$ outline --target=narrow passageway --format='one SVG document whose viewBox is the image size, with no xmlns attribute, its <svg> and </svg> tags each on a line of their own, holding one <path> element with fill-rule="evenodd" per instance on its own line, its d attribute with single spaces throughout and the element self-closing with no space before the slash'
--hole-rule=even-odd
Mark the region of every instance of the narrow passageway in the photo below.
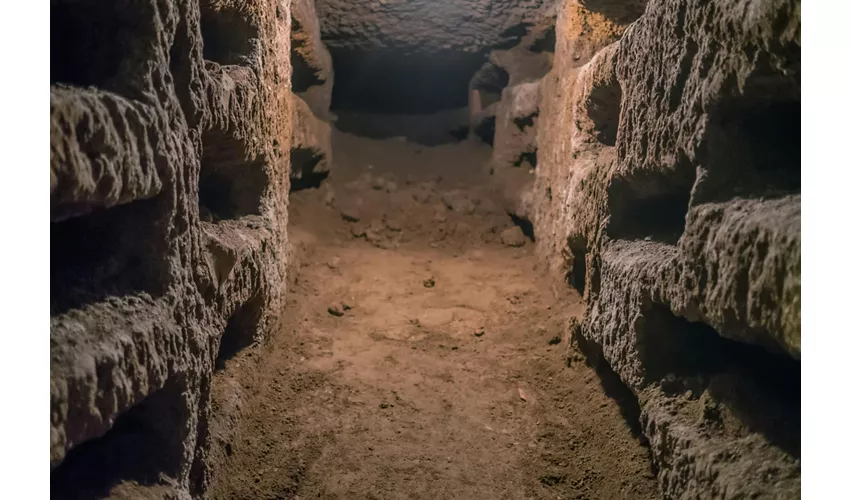
<svg viewBox="0 0 850 500">
<path fill-rule="evenodd" d="M 577 500 L 799 498 L 801 490 L 801 365 L 800 0 L 687 0 L 138 0 L 105 4 L 94 0 L 51 1 L 50 320 L 50 496 L 71 499 L 504 499 Z"/>
<path fill-rule="evenodd" d="M 216 474 L 212 498 L 512 499 L 529 498 L 656 498 L 656 488 L 647 450 L 632 433 L 613 393 L 607 394 L 595 372 L 562 337 L 565 324 L 582 314 L 579 294 L 565 289 L 556 300 L 550 279 L 535 264 L 533 242 L 521 235 L 515 241 L 501 235 L 515 227 L 483 182 L 486 147 L 472 141 L 429 148 L 400 139 L 374 140 L 337 132 L 333 182 L 291 195 L 290 238 L 295 238 L 300 268 L 290 290 L 285 323 L 271 339 L 260 367 L 251 351 L 243 351 L 213 380 L 214 391 L 245 385 L 247 407 L 227 464 Z"/>
</svg>

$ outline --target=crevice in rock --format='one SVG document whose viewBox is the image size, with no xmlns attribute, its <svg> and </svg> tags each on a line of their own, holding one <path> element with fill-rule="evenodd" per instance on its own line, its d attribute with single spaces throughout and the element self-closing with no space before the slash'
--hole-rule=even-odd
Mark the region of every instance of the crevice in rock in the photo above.
<svg viewBox="0 0 850 500">
<path fill-rule="evenodd" d="M 692 165 L 683 158 L 674 170 L 662 172 L 645 172 L 626 177 L 620 176 L 613 178 L 608 188 L 608 196 L 610 216 L 607 228 L 607 235 L 613 239 L 647 239 L 675 244 L 683 233 L 691 195 L 690 192 L 695 180 L 696 173 Z"/>
<path fill-rule="evenodd" d="M 594 124 L 593 134 L 599 142 L 607 146 L 615 146 L 619 124 L 622 93 L 620 85 L 615 80 L 610 84 L 597 87 L 590 92 L 587 99 L 587 115 Z"/>
<path fill-rule="evenodd" d="M 295 35 L 303 29 L 298 20 L 293 15 L 291 18 L 291 40 L 290 59 L 292 67 L 291 83 L 293 92 L 300 93 L 305 92 L 310 87 L 324 83 L 324 80 L 320 78 L 316 70 L 310 66 L 310 65 L 298 49 L 305 47 L 307 42 L 301 37 Z"/>
<path fill-rule="evenodd" d="M 477 136 L 480 138 L 486 143 L 492 146 L 494 144 L 495 134 L 496 120 L 495 116 L 487 116 L 482 119 L 474 126 L 474 130 Z"/>
<path fill-rule="evenodd" d="M 233 219 L 248 215 L 259 215 L 261 211 L 261 202 L 269 183 L 265 156 L 250 157 L 244 141 L 227 132 L 216 129 L 204 132 L 202 136 L 203 151 L 199 179 L 199 200 L 201 220 L 212 222 Z"/>
<path fill-rule="evenodd" d="M 169 381 L 161 388 L 118 416 L 111 429 L 102 436 L 80 444 L 68 452 L 64 459 L 50 474 L 51 498 L 79 499 L 84 498 L 99 498 L 108 496 L 111 488 L 121 483 L 132 482 L 145 486 L 175 481 L 179 475 L 184 452 L 183 444 L 190 431 L 188 424 L 191 417 L 191 410 L 184 395 L 186 389 L 181 376 Z"/>
<path fill-rule="evenodd" d="M 299 171 L 299 176 L 291 178 L 290 190 L 291 192 L 309 188 L 317 188 L 329 175 L 329 171 L 316 172 L 315 168 L 323 158 L 322 154 L 310 148 L 294 148 L 290 153 L 292 171 Z"/>
<path fill-rule="evenodd" d="M 119 80 L 122 73 L 130 74 L 139 62 L 136 48 L 148 45 L 155 30 L 149 24 L 153 19 L 143 3 L 133 3 L 129 5 L 127 1 L 103 2 L 94 1 L 50 0 L 50 84 L 61 83 L 79 86 L 92 86 L 115 91 L 115 80 Z"/>
<path fill-rule="evenodd" d="M 645 11 L 648 0 L 580 0 L 581 5 L 590 11 L 598 13 L 603 15 L 607 18 L 621 24 L 630 24 L 639 18 Z"/>
<path fill-rule="evenodd" d="M 294 192 L 307 189 L 318 189 L 327 178 L 330 172 L 318 172 L 316 173 L 311 173 L 307 175 L 303 175 L 299 178 L 295 178 L 291 179 L 290 192 Z"/>
<path fill-rule="evenodd" d="M 724 201 L 736 196 L 779 196 L 799 193 L 801 188 L 801 112 L 799 99 L 749 101 L 742 99 L 730 99 L 711 115 L 707 126 L 704 146 L 698 153 L 698 159 L 707 172 L 706 178 L 698 185 L 695 195 L 700 203 L 714 201 Z"/>
<path fill-rule="evenodd" d="M 474 74 L 470 82 L 470 89 L 479 91 L 482 109 L 485 108 L 501 99 L 501 93 L 508 85 L 510 80 L 510 76 L 508 72 L 491 61 L 488 61 Z"/>
<path fill-rule="evenodd" d="M 654 303 L 645 307 L 636 326 L 637 348 L 645 374 L 645 382 L 649 384 L 659 383 L 665 394 L 674 398 L 690 392 L 689 398 L 698 398 L 706 391 L 718 409 L 711 419 L 716 424 L 724 426 L 727 432 L 745 434 L 756 432 L 793 457 L 800 458 L 800 362 L 782 354 L 773 354 L 760 347 L 723 338 L 708 325 L 675 316 L 667 306 Z M 731 418 L 723 418 L 723 408 Z"/>
<path fill-rule="evenodd" d="M 568 247 L 573 256 L 572 264 L 568 276 L 568 283 L 572 286 L 582 295 L 584 295 L 587 273 L 587 252 L 586 243 L 583 237 L 579 236 L 572 236 L 568 238 Z"/>
<path fill-rule="evenodd" d="M 162 195 L 154 198 L 94 211 L 87 214 L 50 224 L 50 274 L 51 316 L 113 297 L 127 296 L 142 293 L 158 296 L 164 291 L 167 263 L 160 259 L 166 254 L 166 230 L 158 215 L 167 213 L 166 200 Z"/>
<path fill-rule="evenodd" d="M 190 53 L 192 46 L 192 41 L 189 37 L 188 28 L 185 19 L 182 15 L 175 31 L 175 36 L 169 51 L 169 68 L 174 82 L 174 86 L 181 108 L 189 126 L 195 126 L 197 121 L 195 117 L 195 112 L 191 101 L 192 67 Z"/>
<path fill-rule="evenodd" d="M 536 168 L 537 164 L 537 151 L 533 151 L 529 152 L 520 152 L 518 158 L 514 163 L 514 167 L 519 167 L 526 163 L 532 168 Z"/>
<path fill-rule="evenodd" d="M 231 316 L 223 333 L 219 346 L 218 354 L 216 358 L 215 367 L 217 371 L 224 369 L 227 361 L 233 358 L 242 350 L 255 342 L 264 303 L 264 295 L 260 293 L 237 308 Z"/>
<path fill-rule="evenodd" d="M 223 65 L 247 65 L 250 60 L 256 59 L 259 55 L 259 30 L 255 23 L 242 12 L 232 7 L 237 4 L 219 2 L 212 0 L 202 0 L 200 4 L 201 20 L 201 31 L 203 42 L 203 59 Z"/>
<path fill-rule="evenodd" d="M 515 225 L 519 227 L 524 235 L 532 241 L 535 241 L 534 228 L 533 223 L 529 220 L 525 218 L 510 213 L 508 214 Z"/>
<path fill-rule="evenodd" d="M 530 51 L 534 53 L 540 53 L 545 52 L 554 53 L 556 46 L 556 31 L 554 25 L 547 28 L 543 34 L 536 40 L 533 43 L 529 48 Z"/>
</svg>

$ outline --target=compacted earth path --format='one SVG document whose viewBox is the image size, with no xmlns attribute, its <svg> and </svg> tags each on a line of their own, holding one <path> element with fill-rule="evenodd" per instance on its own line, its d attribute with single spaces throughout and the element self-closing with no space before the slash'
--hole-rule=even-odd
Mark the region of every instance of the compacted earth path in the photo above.
<svg viewBox="0 0 850 500">
<path fill-rule="evenodd" d="M 658 497 L 647 449 L 630 430 L 630 401 L 574 351 L 564 334 L 568 322 L 582 313 L 583 304 L 577 293 L 556 287 L 535 264 L 533 242 L 516 227 L 487 186 L 486 149 L 471 141 L 427 148 L 397 138 L 379 141 L 336 133 L 334 173 L 317 188 L 298 190 L 291 195 L 290 230 L 298 270 L 294 271 L 280 329 L 261 346 L 241 351 L 213 381 L 214 412 L 228 411 L 221 406 L 239 405 L 242 418 L 230 425 L 219 422 L 209 432 L 230 436 L 212 482 L 211 498 L 434 499 L 644 499 Z"/>
</svg>

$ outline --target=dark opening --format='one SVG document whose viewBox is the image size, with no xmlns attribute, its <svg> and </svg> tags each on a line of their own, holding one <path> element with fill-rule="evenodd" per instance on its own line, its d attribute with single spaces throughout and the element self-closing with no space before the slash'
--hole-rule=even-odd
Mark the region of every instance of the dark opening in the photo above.
<svg viewBox="0 0 850 500">
<path fill-rule="evenodd" d="M 613 179 L 608 189 L 610 218 L 607 229 L 608 236 L 615 239 L 648 239 L 675 244 L 684 232 L 690 197 L 690 191 L 695 179 L 695 169 L 686 162 L 682 162 L 675 172 L 637 174 L 628 178 L 618 177 Z"/>
<path fill-rule="evenodd" d="M 521 130 L 519 131 L 524 131 L 526 127 L 529 127 L 534 125 L 535 120 L 539 114 L 539 111 L 526 116 L 514 118 L 513 122 Z"/>
<path fill-rule="evenodd" d="M 251 345 L 255 342 L 262 311 L 265 304 L 264 294 L 260 293 L 239 307 L 232 315 L 223 333 L 220 344 L 215 366 L 216 371 L 224 369 L 227 361 L 231 359 L 243 349 Z"/>
<path fill-rule="evenodd" d="M 167 273 L 165 259 L 157 260 L 157 256 L 167 255 L 165 218 L 168 212 L 165 198 L 157 197 L 105 209 L 99 209 L 84 215 L 50 224 L 50 292 L 52 316 L 92 303 L 99 302 L 111 296 L 119 297 L 144 292 L 157 296 L 164 290 Z"/>
<path fill-rule="evenodd" d="M 261 154 L 254 158 L 249 157 L 246 144 L 240 139 L 220 130 L 209 130 L 202 135 L 203 153 L 201 160 L 201 169 L 199 177 L 199 199 L 201 219 L 210 222 L 233 219 L 248 215 L 260 215 L 261 202 L 269 184 L 265 156 Z"/>
<path fill-rule="evenodd" d="M 337 49 L 332 51 L 335 76 L 332 100 L 332 109 L 387 114 L 427 114 L 439 111 L 466 107 L 468 103 L 468 85 L 477 69 L 484 63 L 484 53 L 473 54 L 451 51 L 427 55 L 413 55 L 401 50 L 378 50 L 369 52 Z"/>
<path fill-rule="evenodd" d="M 291 51 L 290 56 L 292 68 L 291 84 L 293 92 L 299 93 L 304 92 L 310 87 L 324 83 L 323 79 L 319 78 L 317 71 L 311 67 L 301 52 L 306 46 L 306 41 L 304 37 L 301 33 L 302 27 L 299 21 L 295 17 L 291 17 Z"/>
<path fill-rule="evenodd" d="M 531 168 L 536 168 L 537 164 L 537 150 L 529 152 L 522 152 L 514 163 L 514 166 L 519 167 L 525 162 L 529 164 Z"/>
<path fill-rule="evenodd" d="M 223 65 L 246 65 L 258 56 L 259 43 L 258 38 L 258 28 L 245 12 L 241 12 L 234 9 L 218 10 L 229 5 L 219 2 L 213 2 L 209 0 L 202 0 L 200 4 L 201 18 L 201 31 L 203 43 L 203 55 L 204 59 Z"/>
<path fill-rule="evenodd" d="M 143 61 L 137 60 L 135 55 L 143 53 L 140 48 L 150 44 L 155 32 L 154 27 L 149 25 L 154 16 L 144 4 L 127 0 L 104 2 L 92 0 L 50 0 L 50 82 L 84 86 L 92 86 L 114 90 L 112 83 L 123 73 L 134 78 L 133 72 Z"/>
<path fill-rule="evenodd" d="M 599 13 L 619 24 L 627 24 L 636 20 L 642 15 L 645 10 L 648 0 L 623 0 L 613 2 L 609 0 L 583 0 L 581 5 L 590 11 Z"/>
<path fill-rule="evenodd" d="M 547 28 L 541 37 L 537 38 L 530 47 L 530 52 L 539 53 L 545 52 L 554 53 L 556 46 L 556 31 L 554 25 Z"/>
<path fill-rule="evenodd" d="M 749 431 L 761 433 L 770 441 L 794 457 L 800 457 L 800 408 L 801 402 L 800 363 L 789 356 L 771 353 L 763 348 L 724 338 L 706 324 L 688 321 L 673 314 L 668 307 L 653 303 L 643 311 L 643 321 L 637 330 L 638 351 L 645 371 L 646 383 L 664 382 L 661 387 L 668 393 L 682 393 L 690 389 L 699 395 L 707 390 L 712 397 L 723 404 Z"/>
<path fill-rule="evenodd" d="M 185 387 L 179 380 L 172 380 L 118 417 L 110 430 L 101 437 L 84 442 L 70 450 L 62 461 L 50 474 L 51 498 L 76 499 L 100 498 L 108 495 L 111 488 L 125 481 L 132 481 L 142 485 L 151 485 L 160 483 L 162 474 L 176 481 L 179 475 L 183 452 L 183 442 L 189 431 L 188 426 L 190 412 L 183 394 Z"/>
<path fill-rule="evenodd" d="M 740 99 L 726 104 L 711 116 L 706 131 L 706 141 L 698 154 L 708 174 L 697 190 L 699 201 L 721 201 L 738 195 L 751 196 L 768 196 L 800 193 L 801 186 L 801 110 L 799 100 L 789 100 L 762 102 L 747 102 Z"/>
<path fill-rule="evenodd" d="M 592 90 L 587 99 L 587 114 L 595 126 L 592 133 L 600 143 L 609 146 L 615 146 L 618 131 L 622 94 L 620 85 L 615 81 L 608 85 L 600 86 Z"/>
<path fill-rule="evenodd" d="M 475 125 L 474 130 L 477 136 L 479 137 L 488 144 L 493 145 L 495 137 L 495 116 L 488 116 L 483 118 Z"/>
<path fill-rule="evenodd" d="M 309 188 L 318 188 L 323 180 L 328 176 L 329 172 L 325 171 L 321 172 L 315 172 L 315 168 L 324 157 L 324 155 L 312 149 L 306 148 L 296 148 L 290 151 L 291 165 L 291 171 L 296 174 L 291 177 L 290 191 L 296 191 Z"/>
<path fill-rule="evenodd" d="M 533 223 L 527 219 L 519 217 L 517 215 L 508 213 L 514 223 L 521 229 L 522 233 L 532 241 L 535 241 Z"/>
<path fill-rule="evenodd" d="M 587 272 L 587 265 L 586 260 L 587 254 L 586 243 L 582 237 L 570 237 L 568 240 L 568 246 L 573 256 L 572 266 L 569 273 L 568 279 L 568 283 L 572 286 L 582 295 L 584 295 Z"/>
<path fill-rule="evenodd" d="M 174 83 L 174 88 L 185 117 L 190 127 L 194 127 L 197 122 L 196 111 L 191 99 L 191 87 L 193 68 L 191 57 L 192 43 L 185 19 L 182 15 L 175 32 L 175 37 L 169 52 L 169 67 Z"/>
<path fill-rule="evenodd" d="M 471 81 L 471 88 L 479 90 L 483 92 L 495 94 L 500 98 L 502 90 L 508 86 L 510 78 L 508 73 L 502 68 L 488 61 L 475 73 Z"/>
</svg>

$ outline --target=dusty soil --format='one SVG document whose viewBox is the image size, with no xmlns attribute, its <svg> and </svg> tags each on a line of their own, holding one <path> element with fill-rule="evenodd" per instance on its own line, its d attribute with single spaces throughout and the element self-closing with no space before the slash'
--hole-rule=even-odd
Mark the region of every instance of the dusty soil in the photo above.
<svg viewBox="0 0 850 500">
<path fill-rule="evenodd" d="M 230 429 L 210 429 L 225 459 L 214 476 L 210 498 L 437 499 L 644 499 L 658 496 L 646 449 L 633 434 L 617 400 L 563 338 L 566 322 L 582 313 L 581 299 L 575 292 L 556 293 L 541 269 L 536 269 L 531 240 L 518 247 L 504 244 L 502 233 L 514 225 L 485 186 L 488 175 L 482 167 L 489 150 L 471 141 L 428 148 L 398 139 L 378 141 L 336 134 L 334 174 L 320 188 L 292 193 L 291 228 L 301 266 L 289 292 L 281 328 L 263 347 L 244 350 L 217 373 L 213 385 L 213 413 L 234 402 L 236 386 L 245 390 L 242 422 Z"/>
</svg>

